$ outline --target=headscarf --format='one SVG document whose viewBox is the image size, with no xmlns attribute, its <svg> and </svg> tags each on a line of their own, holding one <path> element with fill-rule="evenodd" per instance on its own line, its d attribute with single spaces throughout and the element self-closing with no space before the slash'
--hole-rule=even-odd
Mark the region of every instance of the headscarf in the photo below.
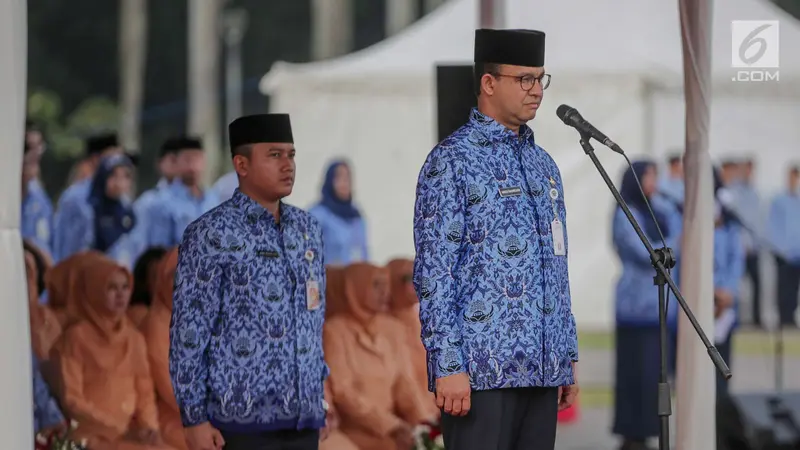
<svg viewBox="0 0 800 450">
<path fill-rule="evenodd" d="M 152 309 L 163 308 L 170 312 L 172 311 L 173 303 L 174 281 L 178 260 L 178 250 L 176 248 L 167 252 L 158 263 L 158 273 L 156 278 L 155 285 L 151 287 L 153 296 L 152 300 Z"/>
<path fill-rule="evenodd" d="M 391 308 L 395 311 L 413 306 L 420 303 L 413 289 L 408 289 L 413 275 L 413 268 L 414 262 L 409 259 L 395 259 L 386 264 L 390 272 L 391 282 Z"/>
<path fill-rule="evenodd" d="M 45 256 L 46 254 L 38 247 L 29 241 L 24 239 L 23 244 L 23 250 L 31 255 L 33 258 L 37 273 L 36 281 L 37 293 L 37 298 L 41 296 L 46 290 L 45 278 L 47 271 L 52 267 L 52 262 Z"/>
<path fill-rule="evenodd" d="M 54 266 L 45 276 L 45 282 L 48 293 L 48 305 L 61 314 L 60 320 L 64 326 L 68 320 L 76 319 L 79 315 L 78 305 L 84 300 L 75 298 L 75 290 L 80 274 L 89 262 L 99 259 L 103 260 L 107 259 L 102 253 L 95 251 L 87 251 L 74 254 Z"/>
<path fill-rule="evenodd" d="M 110 198 L 106 192 L 106 185 L 114 170 L 120 167 L 134 168 L 131 161 L 126 155 L 114 155 L 103 158 L 92 181 L 89 197 L 89 202 L 94 211 L 94 226 L 95 236 L 94 249 L 105 252 L 114 245 L 119 238 L 132 230 L 136 223 L 136 218 L 131 204 L 121 199 Z"/>
<path fill-rule="evenodd" d="M 635 209 L 642 213 L 640 224 L 645 235 L 651 242 L 660 240 L 659 227 L 665 237 L 670 235 L 669 227 L 666 215 L 657 208 L 653 208 L 653 210 L 657 223 L 653 222 L 652 218 L 649 213 L 647 203 L 643 197 L 636 180 L 637 176 L 640 181 L 649 168 L 656 167 L 655 162 L 648 160 L 640 160 L 632 163 L 632 169 L 628 168 L 624 173 L 620 189 L 620 194 L 623 200 L 633 209 Z M 651 197 L 646 200 L 651 201 Z"/>
<path fill-rule="evenodd" d="M 337 266 L 326 266 L 326 283 L 325 296 L 326 294 L 325 316 L 326 320 L 343 311 L 347 311 L 347 301 L 345 291 L 345 267 Z"/>
<path fill-rule="evenodd" d="M 113 261 L 97 259 L 88 264 L 82 272 L 75 293 L 80 295 L 83 300 L 80 305 L 83 317 L 94 325 L 103 336 L 112 344 L 124 337 L 128 323 L 125 312 L 111 312 L 107 306 L 107 289 L 113 275 L 117 273 L 123 273 L 132 287 L 133 277 L 127 269 Z"/>
<path fill-rule="evenodd" d="M 390 281 L 388 269 L 380 267 L 367 263 L 356 263 L 346 267 L 344 275 L 345 279 L 346 307 L 346 311 L 342 312 L 349 315 L 355 320 L 368 328 L 373 318 L 378 314 L 368 304 L 374 301 L 377 294 L 374 286 L 376 282 L 381 281 L 386 284 L 388 289 Z"/>
<path fill-rule="evenodd" d="M 151 264 L 159 264 L 167 252 L 166 248 L 160 247 L 153 247 L 146 250 L 138 259 L 133 269 L 134 284 L 131 305 L 141 305 L 150 306 L 152 302 L 152 298 L 155 291 L 155 286 L 150 286 L 148 277 Z"/>
<path fill-rule="evenodd" d="M 346 161 L 334 161 L 329 166 L 326 172 L 325 179 L 321 192 L 322 196 L 321 204 L 335 215 L 345 220 L 352 220 L 361 217 L 361 215 L 357 208 L 352 204 L 352 197 L 347 199 L 340 199 L 336 194 L 334 187 L 334 181 L 337 168 L 344 164 L 349 170 L 350 166 Z"/>
</svg>

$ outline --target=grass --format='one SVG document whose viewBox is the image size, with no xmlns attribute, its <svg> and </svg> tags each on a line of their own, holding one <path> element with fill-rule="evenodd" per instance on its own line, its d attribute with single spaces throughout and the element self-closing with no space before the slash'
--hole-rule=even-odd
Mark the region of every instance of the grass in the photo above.
<svg viewBox="0 0 800 450">
<path fill-rule="evenodd" d="M 775 352 L 775 335 L 767 332 L 748 330 L 740 330 L 734 336 L 733 348 L 736 355 L 751 356 L 769 356 Z M 612 332 L 580 332 L 579 337 L 579 345 L 581 350 L 598 350 L 613 351 L 614 345 L 614 336 Z M 784 333 L 784 351 L 786 356 L 793 357 L 800 357 L 800 333 L 793 331 Z"/>
<path fill-rule="evenodd" d="M 769 356 L 773 354 L 775 349 L 775 335 L 766 332 L 749 330 L 740 330 L 735 334 L 733 347 L 736 355 L 753 356 Z M 612 387 L 603 385 L 581 385 L 580 404 L 582 408 L 612 408 L 614 397 Z M 579 337 L 580 350 L 613 351 L 614 347 L 614 332 L 580 332 Z M 786 355 L 790 357 L 800 357 L 800 332 L 784 332 L 784 350 Z"/>
</svg>

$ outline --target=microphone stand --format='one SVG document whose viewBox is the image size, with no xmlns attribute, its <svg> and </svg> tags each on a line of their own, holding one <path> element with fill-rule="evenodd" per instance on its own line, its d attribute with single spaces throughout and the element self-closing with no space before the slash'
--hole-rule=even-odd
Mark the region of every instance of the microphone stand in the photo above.
<svg viewBox="0 0 800 450">
<path fill-rule="evenodd" d="M 710 341 L 677 287 L 667 270 L 674 267 L 676 263 L 672 249 L 668 247 L 654 249 L 642 231 L 638 223 L 595 154 L 594 149 L 590 143 L 591 137 L 586 133 L 580 132 L 580 144 L 595 166 L 622 210 L 650 255 L 651 262 L 656 272 L 654 283 L 658 288 L 659 305 L 660 351 L 660 370 L 658 386 L 658 415 L 660 419 L 659 450 L 670 450 L 669 419 L 672 413 L 670 386 L 668 380 L 668 355 L 669 347 L 666 296 L 666 285 L 670 288 L 694 329 L 706 348 L 710 358 L 717 369 L 726 380 L 731 378 L 731 372 L 727 365 L 714 345 Z"/>
</svg>

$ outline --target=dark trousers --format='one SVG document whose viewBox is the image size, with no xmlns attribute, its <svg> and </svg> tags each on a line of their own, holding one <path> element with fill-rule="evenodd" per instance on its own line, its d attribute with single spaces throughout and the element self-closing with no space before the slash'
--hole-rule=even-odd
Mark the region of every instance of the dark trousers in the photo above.
<svg viewBox="0 0 800 450">
<path fill-rule="evenodd" d="M 234 433 L 221 431 L 225 442 L 224 450 L 318 450 L 319 444 L 319 430 L 279 430 L 275 431 L 258 433 Z"/>
<path fill-rule="evenodd" d="M 467 416 L 457 417 L 442 413 L 441 426 L 446 450 L 553 450 L 555 446 L 558 408 L 558 388 L 533 388 L 513 388 L 471 392 L 471 408 Z"/>
<path fill-rule="evenodd" d="M 746 257 L 746 271 L 745 273 L 751 283 L 752 289 L 752 320 L 755 325 L 761 325 L 761 286 L 759 256 L 756 252 L 755 254 L 751 254 Z"/>
<path fill-rule="evenodd" d="M 612 427 L 612 432 L 627 441 L 644 441 L 649 438 L 657 436 L 659 432 L 658 401 L 658 385 L 660 366 L 659 326 L 618 326 L 616 328 L 616 359 L 614 417 Z"/>
<path fill-rule="evenodd" d="M 733 332 L 730 332 L 724 342 L 715 345 L 721 356 L 728 366 L 731 369 L 732 349 L 732 342 Z M 719 372 L 715 370 L 716 376 L 716 382 L 717 398 L 726 397 L 728 396 L 729 388 L 729 380 L 725 380 L 723 376 Z"/>
<path fill-rule="evenodd" d="M 777 291 L 778 298 L 780 323 L 783 325 L 797 325 L 794 318 L 798 305 L 798 292 L 800 289 L 800 266 L 795 266 L 786 261 L 781 258 L 777 258 L 777 282 L 778 286 Z"/>
</svg>

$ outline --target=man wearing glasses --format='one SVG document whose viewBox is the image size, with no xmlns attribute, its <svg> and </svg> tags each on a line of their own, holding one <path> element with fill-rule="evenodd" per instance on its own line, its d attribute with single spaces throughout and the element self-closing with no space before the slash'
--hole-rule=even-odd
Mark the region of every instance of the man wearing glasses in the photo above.
<svg viewBox="0 0 800 450">
<path fill-rule="evenodd" d="M 544 32 L 528 30 L 480 30 L 475 35 L 475 75 L 479 107 L 473 110 L 467 123 L 432 149 L 421 170 L 418 181 L 414 225 L 416 256 L 413 281 L 419 297 L 423 342 L 427 350 L 429 386 L 442 410 L 442 429 L 447 450 L 552 450 L 555 445 L 557 411 L 572 405 L 578 392 L 574 372 L 578 356 L 576 329 L 571 307 L 567 266 L 568 249 L 562 180 L 556 162 L 535 142 L 532 130 L 526 124 L 535 117 L 551 78 L 544 70 Z"/>
</svg>

